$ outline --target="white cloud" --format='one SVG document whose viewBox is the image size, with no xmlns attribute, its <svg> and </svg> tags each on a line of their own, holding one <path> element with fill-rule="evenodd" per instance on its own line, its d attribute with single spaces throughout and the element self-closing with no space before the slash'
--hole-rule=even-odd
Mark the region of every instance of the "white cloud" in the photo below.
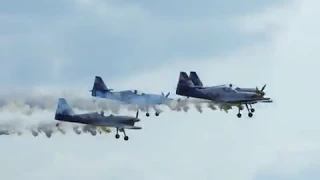
<svg viewBox="0 0 320 180">
<path fill-rule="evenodd" d="M 168 90 L 174 91 L 179 71 L 197 70 L 205 84 L 235 83 L 240 86 L 250 86 L 267 84 L 267 96 L 274 98 L 275 104 L 257 105 L 257 111 L 253 119 L 245 118 L 238 120 L 235 112 L 228 113 L 206 110 L 202 115 L 194 110 L 189 113 L 166 112 L 157 118 L 142 118 L 143 131 L 126 131 L 131 139 L 127 142 L 115 139 L 112 134 L 106 137 L 74 136 L 64 137 L 57 135 L 51 139 L 23 137 L 9 137 L 3 139 L 3 144 L 7 145 L 0 149 L 0 153 L 4 157 L 3 172 L 2 176 L 8 179 L 18 179 L 22 173 L 24 179 L 41 179 L 44 175 L 48 179 L 67 179 L 71 178 L 84 179 L 88 177 L 102 179 L 108 178 L 127 179 L 179 179 L 229 179 L 244 180 L 253 179 L 258 172 L 263 171 L 271 172 L 273 168 L 287 167 L 281 171 L 296 171 L 302 167 L 291 168 L 297 164 L 280 163 L 277 159 L 278 155 L 292 146 L 300 147 L 303 142 L 314 143 L 317 148 L 319 133 L 317 128 L 319 124 L 316 118 L 317 87 L 312 80 L 318 76 L 319 56 L 315 48 L 319 46 L 318 30 L 320 26 L 314 19 L 318 13 L 317 8 L 318 1 L 306 1 L 294 2 L 292 7 L 300 9 L 288 19 L 283 17 L 283 11 L 282 7 L 274 12 L 275 16 L 282 20 L 273 23 L 280 25 L 281 30 L 276 32 L 265 32 L 272 34 L 270 41 L 253 47 L 244 48 L 228 56 L 207 58 L 202 61 L 198 59 L 182 59 L 134 77 L 129 78 L 117 83 L 113 83 L 116 88 L 127 88 L 138 87 L 142 90 L 157 92 Z M 258 15 L 261 23 L 270 18 Z M 301 148 L 301 154 L 308 153 L 310 148 Z M 305 93 L 305 85 L 312 83 Z M 319 156 L 316 154 L 309 159 Z M 13 173 L 20 170 L 19 174 Z M 284 10 L 287 13 L 287 6 Z M 287 162 L 288 158 L 282 161 Z"/>
</svg>

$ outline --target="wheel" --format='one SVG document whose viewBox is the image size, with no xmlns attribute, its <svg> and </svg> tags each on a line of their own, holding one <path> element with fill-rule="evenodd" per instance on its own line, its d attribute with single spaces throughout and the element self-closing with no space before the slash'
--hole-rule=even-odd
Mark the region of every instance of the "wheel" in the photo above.
<svg viewBox="0 0 320 180">
<path fill-rule="evenodd" d="M 238 118 L 241 118 L 242 115 L 239 113 L 237 115 Z"/>
<path fill-rule="evenodd" d="M 254 115 L 250 112 L 248 115 L 250 118 Z"/>
<path fill-rule="evenodd" d="M 154 114 L 157 116 L 159 116 L 159 113 L 157 112 Z"/>
<path fill-rule="evenodd" d="M 251 113 L 254 113 L 255 111 L 255 109 L 253 107 L 251 110 Z"/>
<path fill-rule="evenodd" d="M 58 124 L 57 122 L 56 127 L 59 127 L 59 123 Z"/>
<path fill-rule="evenodd" d="M 124 139 L 126 141 L 130 138 L 127 136 L 125 136 Z"/>
<path fill-rule="evenodd" d="M 118 135 L 117 133 L 115 136 L 116 139 L 119 139 L 120 137 L 119 133 Z"/>
<path fill-rule="evenodd" d="M 149 117 L 151 115 L 148 113 L 146 113 L 146 116 Z"/>
</svg>

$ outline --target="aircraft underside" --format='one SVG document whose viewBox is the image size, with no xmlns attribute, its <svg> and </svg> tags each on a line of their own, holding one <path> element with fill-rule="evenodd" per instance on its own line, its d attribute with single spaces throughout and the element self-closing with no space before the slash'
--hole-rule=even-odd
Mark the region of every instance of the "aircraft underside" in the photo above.
<svg viewBox="0 0 320 180">
<path fill-rule="evenodd" d="M 248 111 L 248 117 L 251 117 L 249 118 L 253 117 L 253 112 L 254 114 L 255 110 L 252 106 L 252 104 L 245 104 L 246 108 Z M 237 117 L 240 118 L 242 117 L 241 110 L 243 110 L 243 106 L 241 106 L 241 103 L 238 107 L 238 112 Z"/>
<path fill-rule="evenodd" d="M 118 139 L 120 138 L 119 131 L 122 132 L 123 132 L 124 136 L 124 140 L 126 141 L 130 138 L 126 135 L 125 130 L 124 128 L 116 128 L 116 133 L 115 138 Z"/>
</svg>

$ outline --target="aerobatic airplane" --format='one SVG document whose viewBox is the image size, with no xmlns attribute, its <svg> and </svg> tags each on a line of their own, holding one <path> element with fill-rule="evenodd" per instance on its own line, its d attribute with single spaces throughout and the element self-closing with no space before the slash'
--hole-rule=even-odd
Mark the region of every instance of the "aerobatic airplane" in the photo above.
<svg viewBox="0 0 320 180">
<path fill-rule="evenodd" d="M 265 95 L 264 88 L 265 90 L 266 86 L 265 84 L 259 91 L 258 87 L 254 88 L 244 88 L 236 87 L 235 90 L 239 92 L 248 92 L 260 94 L 263 96 Z M 193 83 L 195 87 L 202 88 L 207 88 L 209 87 L 204 87 L 202 82 L 198 75 L 195 71 L 190 71 L 189 78 L 190 76 L 190 79 Z M 233 88 L 233 85 L 231 84 L 228 85 L 230 86 L 228 87 Z M 218 87 L 224 86 L 228 86 L 226 85 L 221 85 L 219 86 Z"/>
<path fill-rule="evenodd" d="M 165 95 L 163 92 L 160 96 L 160 94 L 149 94 L 140 92 L 137 90 L 132 90 L 114 91 L 111 89 L 107 88 L 103 80 L 100 76 L 95 76 L 94 84 L 92 89 L 91 92 L 91 96 L 96 97 L 103 98 L 120 102 L 125 104 L 137 106 L 139 110 L 146 111 L 146 117 L 150 116 L 149 111 L 150 108 L 153 108 L 155 111 L 155 116 L 159 116 L 162 111 L 158 107 L 157 109 L 157 105 L 166 105 L 172 109 L 172 105 L 173 99 L 168 97 L 170 94 L 170 92 Z"/>
<path fill-rule="evenodd" d="M 195 71 L 190 71 L 189 77 L 190 79 L 193 83 L 195 87 L 202 88 L 207 88 L 209 87 L 205 87 L 202 82 L 198 75 Z M 265 95 L 264 88 L 265 90 L 266 86 L 265 84 L 261 89 L 260 91 L 258 87 L 254 88 L 244 88 L 236 87 L 235 90 L 239 92 L 245 92 L 261 94 L 263 96 Z M 211 103 L 213 102 L 201 100 L 203 101 L 197 100 L 195 100 L 191 103 L 195 104 L 196 108 L 199 109 L 201 108 L 201 103 L 208 103 L 208 107 L 212 109 L 214 109 L 214 104 Z M 232 109 L 232 106 L 225 104 L 224 105 L 220 104 L 219 107 L 227 112 L 230 109 Z M 219 87 L 219 88 L 223 87 L 227 87 L 227 85 L 219 85 L 217 86 L 211 86 L 214 87 Z M 270 100 L 263 100 L 265 101 L 260 101 L 263 102 L 273 102 Z M 233 88 L 233 85 L 231 84 L 228 85 L 231 88 Z M 238 107 L 238 105 L 235 104 L 233 105 Z M 240 108 L 243 109 L 243 108 L 242 104 Z M 255 110 L 253 109 L 252 109 L 253 111 Z"/>
<path fill-rule="evenodd" d="M 201 81 L 195 72 L 191 73 L 194 79 L 194 82 L 188 77 L 187 72 L 180 72 L 179 80 L 177 86 L 176 90 L 176 94 L 184 96 L 208 100 L 226 107 L 237 106 L 239 111 L 237 115 L 239 118 L 242 116 L 240 112 L 243 108 L 243 104 L 245 105 L 248 111 L 248 117 L 252 117 L 255 110 L 251 105 L 260 102 L 273 102 L 270 98 L 263 97 L 265 93 L 250 92 L 238 91 L 228 86 L 224 85 L 208 87 L 204 87 Z M 261 91 L 263 92 L 265 86 Z M 195 81 L 196 85 L 194 84 Z"/>
<path fill-rule="evenodd" d="M 141 120 L 138 117 L 139 110 L 138 112 L 137 110 L 136 117 L 130 116 L 117 116 L 113 115 L 105 116 L 102 110 L 101 114 L 96 112 L 92 113 L 79 114 L 75 114 L 71 107 L 68 105 L 67 101 L 63 98 L 59 98 L 58 101 L 58 105 L 56 110 L 55 119 L 56 120 L 64 122 L 78 123 L 100 127 L 112 127 L 116 128 L 116 133 L 115 137 L 118 139 L 120 136 L 118 132 L 123 132 L 124 136 L 124 140 L 128 141 L 129 137 L 125 134 L 125 129 L 142 129 L 142 127 L 140 127 L 133 125 Z M 59 127 L 60 123 L 57 123 L 56 126 Z"/>
</svg>

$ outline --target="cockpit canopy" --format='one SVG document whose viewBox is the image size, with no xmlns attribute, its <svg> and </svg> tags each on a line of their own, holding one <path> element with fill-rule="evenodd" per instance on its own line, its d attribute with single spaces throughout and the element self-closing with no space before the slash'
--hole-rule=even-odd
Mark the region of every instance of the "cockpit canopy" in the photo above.
<svg viewBox="0 0 320 180">
<path fill-rule="evenodd" d="M 126 90 L 128 91 L 124 91 L 124 93 L 129 94 L 143 95 L 146 94 L 139 90 Z"/>
<path fill-rule="evenodd" d="M 232 92 L 236 93 L 236 90 L 232 88 L 228 87 L 224 87 L 223 89 L 222 87 L 223 91 L 228 92 Z"/>
</svg>

